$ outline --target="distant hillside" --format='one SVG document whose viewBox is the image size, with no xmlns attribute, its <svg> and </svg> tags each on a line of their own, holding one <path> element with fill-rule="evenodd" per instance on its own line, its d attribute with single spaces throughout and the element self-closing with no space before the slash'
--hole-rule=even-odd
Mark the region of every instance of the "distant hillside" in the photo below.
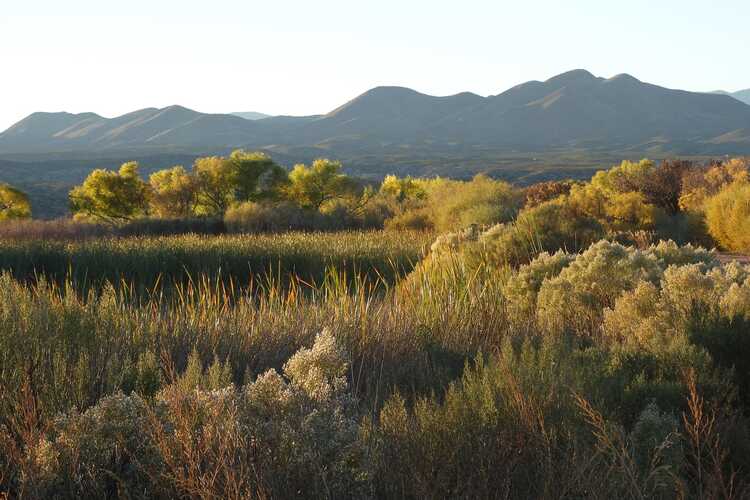
<svg viewBox="0 0 750 500">
<path fill-rule="evenodd" d="M 166 151 L 172 148 L 193 149 L 240 146 L 246 143 L 248 138 L 255 135 L 258 127 L 255 122 L 231 115 L 204 114 L 179 106 L 171 106 L 163 109 L 150 108 L 137 111 L 116 118 L 108 119 L 92 113 L 75 114 L 63 113 L 35 113 L 12 126 L 0 135 L 0 153 L 43 153 L 48 152 L 122 150 Z"/>
<path fill-rule="evenodd" d="M 626 74 L 604 79 L 583 70 L 574 70 L 543 81 L 527 82 L 488 98 L 469 93 L 437 98 L 402 87 L 376 87 L 324 115 L 307 117 L 272 117 L 253 120 L 234 115 L 204 114 L 175 105 L 162 109 L 149 108 L 111 119 L 94 114 L 35 113 L 0 134 L 0 155 L 34 155 L 65 152 L 86 155 L 117 151 L 134 154 L 189 154 L 243 147 L 264 149 L 293 157 L 328 156 L 385 161 L 395 155 L 421 162 L 448 156 L 466 159 L 491 151 L 495 156 L 517 152 L 641 151 L 668 154 L 733 154 L 750 152 L 750 106 L 725 95 L 689 92 L 651 85 Z"/>
<path fill-rule="evenodd" d="M 272 116 L 263 113 L 255 112 L 249 111 L 251 112 L 234 112 L 230 114 L 249 120 L 258 120 L 271 117 Z"/>
<path fill-rule="evenodd" d="M 712 93 L 718 94 L 727 95 L 747 104 L 750 105 L 750 89 L 746 89 L 732 93 L 724 91 L 716 91 Z"/>
<path fill-rule="evenodd" d="M 733 97 L 749 105 L 750 105 L 750 89 L 746 89 L 746 90 L 739 91 L 731 94 Z"/>
</svg>

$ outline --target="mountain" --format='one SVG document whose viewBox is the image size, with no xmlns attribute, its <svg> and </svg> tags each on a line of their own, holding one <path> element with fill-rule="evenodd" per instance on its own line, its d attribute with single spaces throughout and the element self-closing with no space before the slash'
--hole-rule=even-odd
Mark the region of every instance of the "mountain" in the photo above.
<svg viewBox="0 0 750 500">
<path fill-rule="evenodd" d="M 12 126 L 0 135 L 0 153 L 39 153 L 76 151 L 83 152 L 96 152 L 106 150 L 168 150 L 174 148 L 198 150 L 207 148 L 226 147 L 238 147 L 246 143 L 248 138 L 257 134 L 258 126 L 253 122 L 233 115 L 204 114 L 179 106 L 170 106 L 162 109 L 148 108 L 110 119 L 91 113 L 74 114 L 66 113 L 35 113 Z"/>
<path fill-rule="evenodd" d="M 555 147 L 593 147 L 611 149 L 649 148 L 656 144 L 672 147 L 700 150 L 724 134 L 740 130 L 750 130 L 750 107 L 725 96 L 704 94 L 668 89 L 642 82 L 625 73 L 608 79 L 596 77 L 585 70 L 575 70 L 557 76 L 544 82 L 527 82 L 489 99 L 487 104 L 459 117 L 462 122 L 451 127 L 457 133 L 464 132 L 465 139 L 481 144 L 490 143 L 511 148 L 533 149 Z"/>
<path fill-rule="evenodd" d="M 730 95 L 736 99 L 741 101 L 749 105 L 750 105 L 750 89 L 746 89 L 730 94 Z"/>
<path fill-rule="evenodd" d="M 251 112 L 234 112 L 230 114 L 249 120 L 258 120 L 268 118 L 272 116 L 262 113 L 250 111 Z"/>
<path fill-rule="evenodd" d="M 118 152 L 135 154 L 220 152 L 239 147 L 264 149 L 276 154 L 303 159 L 324 155 L 381 164 L 398 156 L 399 161 L 423 162 L 450 157 L 461 163 L 479 158 L 508 156 L 518 152 L 539 153 L 582 151 L 710 155 L 750 153 L 750 106 L 726 95 L 690 92 L 670 89 L 646 83 L 624 73 L 611 78 L 599 78 L 584 70 L 573 70 L 543 81 L 527 82 L 487 98 L 467 92 L 445 97 L 430 96 L 404 87 L 376 87 L 323 115 L 303 117 L 271 117 L 253 120 L 232 114 L 203 114 L 177 105 L 161 109 L 149 108 L 112 119 L 93 114 L 35 113 L 0 134 L 0 155 L 32 155 L 59 153 L 86 155 Z"/>
<path fill-rule="evenodd" d="M 738 91 L 733 93 L 720 90 L 712 92 L 714 94 L 728 95 L 746 104 L 750 105 L 750 89 Z"/>
</svg>

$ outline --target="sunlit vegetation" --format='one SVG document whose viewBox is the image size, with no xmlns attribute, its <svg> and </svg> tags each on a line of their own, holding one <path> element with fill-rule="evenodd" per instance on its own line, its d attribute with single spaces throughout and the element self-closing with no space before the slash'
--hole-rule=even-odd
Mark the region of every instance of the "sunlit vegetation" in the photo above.
<svg viewBox="0 0 750 500">
<path fill-rule="evenodd" d="M 153 287 L 159 283 L 163 287 L 206 278 L 235 286 L 264 285 L 270 279 L 288 281 L 292 276 L 310 283 L 321 283 L 330 268 L 345 273 L 351 278 L 365 276 L 393 283 L 397 276 L 408 273 L 421 259 L 432 242 L 432 235 L 424 232 L 399 232 L 384 238 L 380 232 L 346 232 L 309 233 L 289 232 L 278 235 L 261 234 L 202 236 L 195 234 L 157 237 L 139 236 L 116 238 L 108 237 L 77 241 L 0 240 L 0 270 L 8 270 L 19 280 L 32 281 L 42 277 L 60 284 L 68 280 L 81 289 L 97 288 L 106 282 L 118 285 L 123 282 L 141 289 Z"/>
<path fill-rule="evenodd" d="M 228 158 L 206 159 L 198 169 L 173 168 L 136 183 L 130 170 L 100 174 L 117 194 L 145 186 L 146 204 L 123 219 L 128 205 L 114 204 L 103 217 L 88 212 L 81 222 L 16 221 L 1 225 L 0 273 L 0 492 L 23 498 L 679 498 L 748 498 L 750 494 L 750 265 L 728 260 L 713 248 L 748 252 L 748 163 L 742 159 L 701 165 L 684 162 L 624 162 L 583 182 L 552 182 L 523 189 L 479 175 L 470 181 L 387 177 L 379 187 L 344 176 L 337 163 L 321 160 L 283 175 L 267 157 L 238 152 Z M 220 224 L 216 233 L 164 236 L 138 235 L 154 224 L 187 224 Z M 202 169 L 216 188 L 208 195 L 196 170 Z"/>
<path fill-rule="evenodd" d="M 0 221 L 5 221 L 13 219 L 23 219 L 31 217 L 31 206 L 25 193 L 7 184 L 0 184 Z"/>
</svg>

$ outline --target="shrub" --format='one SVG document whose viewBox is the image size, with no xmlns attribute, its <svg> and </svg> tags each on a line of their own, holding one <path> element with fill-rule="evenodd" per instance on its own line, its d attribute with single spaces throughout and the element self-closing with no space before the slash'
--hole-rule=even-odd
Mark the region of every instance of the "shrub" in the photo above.
<svg viewBox="0 0 750 500">
<path fill-rule="evenodd" d="M 188 368 L 181 381 L 166 388 L 150 403 L 136 394 L 105 397 L 84 413 L 71 412 L 57 419 L 50 433 L 31 449 L 22 488 L 38 496 L 58 495 L 111 497 L 142 492 L 160 493 L 168 497 L 181 496 L 213 497 L 270 495 L 274 497 L 304 496 L 308 497 L 356 495 L 363 477 L 359 472 L 363 455 L 358 446 L 357 422 L 353 417 L 354 401 L 347 396 L 347 358 L 329 331 L 318 335 L 311 349 L 302 349 L 286 363 L 283 377 L 271 369 L 238 391 L 230 384 L 223 389 L 203 390 L 191 386 L 207 387 L 200 379 L 211 378 L 211 368 L 191 384 L 185 382 L 197 368 Z"/>
<path fill-rule="evenodd" d="M 566 180 L 562 181 L 549 181 L 536 183 L 524 189 L 525 201 L 524 208 L 531 208 L 545 202 L 550 201 L 560 196 L 567 195 L 576 182 L 571 180 Z"/>
<path fill-rule="evenodd" d="M 717 194 L 706 201 L 706 220 L 709 232 L 723 248 L 738 252 L 750 252 L 750 182 L 736 182 L 723 189 Z"/>
<path fill-rule="evenodd" d="M 230 233 L 279 232 L 283 231 L 320 229 L 322 217 L 315 211 L 304 210 L 291 203 L 280 203 L 270 204 L 250 202 L 245 203 L 229 208 L 224 218 L 225 225 Z"/>
<path fill-rule="evenodd" d="M 630 249 L 619 244 L 606 241 L 602 241 L 593 245 L 574 260 L 556 276 L 544 282 L 539 290 L 537 315 L 540 326 L 546 331 L 552 333 L 572 332 L 585 335 L 595 334 L 601 321 L 600 315 L 603 308 L 613 306 L 616 299 L 625 291 L 632 289 L 641 280 L 657 282 L 661 275 L 661 270 L 654 255 Z"/>
<path fill-rule="evenodd" d="M 386 220 L 384 225 L 385 229 L 392 230 L 416 230 L 425 231 L 434 229 L 434 225 L 430 217 L 426 211 L 411 210 L 394 216 Z"/>
<path fill-rule="evenodd" d="M 489 262 L 516 265 L 529 262 L 542 251 L 553 252 L 562 249 L 573 252 L 586 247 L 603 236 L 603 232 L 599 223 L 590 217 L 577 214 L 564 199 L 558 199 L 521 211 L 515 223 L 491 228 L 479 237 L 481 251 Z"/>
</svg>

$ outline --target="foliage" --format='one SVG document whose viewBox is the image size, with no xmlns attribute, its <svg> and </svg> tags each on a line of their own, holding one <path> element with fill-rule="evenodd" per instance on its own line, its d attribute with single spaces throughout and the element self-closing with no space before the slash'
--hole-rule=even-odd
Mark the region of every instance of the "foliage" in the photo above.
<svg viewBox="0 0 750 500">
<path fill-rule="evenodd" d="M 0 249 L 0 343 L 0 490 L 10 497 L 317 498 L 750 498 L 750 380 L 746 361 L 750 355 L 750 267 L 701 247 L 664 240 L 666 234 L 684 232 L 695 242 L 692 223 L 731 221 L 741 230 L 745 192 L 741 162 L 729 161 L 704 167 L 678 162 L 625 162 L 581 185 L 543 185 L 526 192 L 482 176 L 469 181 L 388 177 L 379 190 L 365 188 L 327 163 L 320 173 L 327 196 L 286 198 L 294 181 L 266 191 L 259 171 L 270 167 L 263 157 L 239 152 L 213 166 L 245 162 L 248 185 L 227 184 L 224 222 L 230 231 L 279 233 L 256 235 L 109 238 L 137 223 L 106 230 L 91 224 L 74 237 L 60 227 L 58 240 L 37 240 L 31 234 L 2 240 Z M 367 223 L 390 228 L 413 223 L 452 231 L 435 236 L 422 232 L 289 233 L 287 224 L 332 228 Z M 681 205 L 704 196 L 699 207 Z M 317 176 L 312 166 L 301 177 Z"/>
<path fill-rule="evenodd" d="M 31 218 L 31 206 L 27 195 L 21 191 L 7 184 L 0 183 L 0 221 L 15 219 Z"/>
<path fill-rule="evenodd" d="M 198 183 L 196 178 L 190 174 L 181 166 L 174 167 L 153 173 L 149 178 L 150 192 L 149 204 L 151 213 L 162 218 L 189 218 L 194 214 L 198 198 Z"/>
<path fill-rule="evenodd" d="M 747 159 L 734 158 L 725 162 L 714 162 L 703 168 L 695 168 L 687 172 L 683 178 L 683 183 L 679 203 L 681 209 L 685 211 L 702 212 L 707 198 L 716 194 L 729 184 L 740 181 L 748 181 L 750 164 Z"/>
<path fill-rule="evenodd" d="M 422 200 L 426 198 L 427 194 L 422 184 L 411 177 L 399 178 L 394 175 L 389 175 L 384 178 L 379 191 L 383 195 L 395 199 L 398 203 L 403 204 L 411 201 Z"/>
<path fill-rule="evenodd" d="M 148 186 L 138 175 L 138 163 L 130 162 L 122 165 L 118 172 L 99 169 L 93 171 L 85 180 L 82 185 L 75 187 L 69 195 L 72 212 L 79 217 L 101 220 L 110 223 L 127 222 L 144 215 L 147 211 L 148 193 Z"/>
<path fill-rule="evenodd" d="M 737 181 L 728 185 L 715 195 L 707 199 L 705 203 L 706 221 L 709 233 L 723 248 L 737 252 L 750 252 L 750 181 Z"/>
<path fill-rule="evenodd" d="M 227 230 L 231 233 L 279 232 L 293 230 L 316 229 L 316 221 L 319 217 L 318 212 L 302 209 L 290 202 L 273 204 L 250 202 L 246 202 L 230 208 L 225 215 L 224 219 Z"/>
<path fill-rule="evenodd" d="M 236 173 L 232 163 L 221 157 L 205 157 L 196 160 L 193 167 L 193 172 L 197 179 L 199 187 L 196 213 L 200 215 L 222 216 L 234 200 Z"/>
<path fill-rule="evenodd" d="M 750 267 L 719 263 L 704 249 L 664 242 L 642 250 L 603 240 L 581 253 L 546 253 L 517 268 L 469 270 L 463 263 L 465 245 L 482 241 L 478 229 L 436 243 L 433 260 L 425 261 L 407 280 L 387 289 L 331 277 L 302 294 L 302 284 L 283 289 L 272 283 L 252 295 L 203 280 L 177 288 L 176 294 L 149 293 L 138 299 L 109 285 L 89 294 L 78 294 L 72 282 L 62 289 L 43 280 L 25 285 L 6 274 L 0 277 L 0 476 L 3 489 L 33 497 L 77 497 L 92 491 L 98 496 L 331 497 L 543 497 L 678 497 L 677 491 L 710 498 L 719 490 L 746 495 L 750 442 L 742 414 L 748 407 L 746 319 L 750 318 Z M 267 253 L 275 253 L 286 234 L 262 238 Z M 320 248 L 338 248 L 327 235 L 318 235 Z M 312 239 L 297 235 L 297 246 L 310 252 Z M 375 233 L 373 241 L 394 238 L 397 233 Z"/>
<path fill-rule="evenodd" d="M 536 183 L 524 189 L 525 201 L 525 208 L 531 208 L 540 204 L 554 199 L 560 196 L 569 194 L 570 190 L 576 183 L 571 180 L 565 180 L 561 181 L 549 181 Z"/>
<path fill-rule="evenodd" d="M 289 175 L 289 184 L 285 190 L 285 196 L 290 200 L 307 209 L 319 210 L 327 203 L 349 197 L 355 197 L 358 193 L 358 186 L 347 176 L 341 172 L 342 166 L 340 162 L 333 161 L 326 159 L 316 159 L 310 167 L 303 164 L 296 165 Z"/>
<path fill-rule="evenodd" d="M 137 394 L 108 396 L 83 413 L 72 412 L 56 420 L 49 439 L 43 439 L 30 452 L 30 468 L 22 483 L 36 495 L 43 496 L 63 491 L 83 495 L 109 496 L 148 489 L 166 496 L 221 496 L 230 490 L 240 496 L 266 494 L 285 497 L 304 491 L 310 496 L 353 494 L 360 480 L 356 463 L 363 455 L 357 448 L 357 427 L 351 411 L 352 402 L 346 395 L 347 383 L 343 375 L 347 367 L 346 359 L 330 333 L 323 331 L 316 339 L 311 349 L 302 348 L 285 364 L 284 378 L 271 369 L 237 391 L 230 381 L 217 389 L 198 389 L 186 386 L 184 379 L 160 392 L 155 401 L 149 402 Z M 193 370 L 198 370 L 195 386 L 203 388 L 211 378 L 211 369 L 201 375 L 199 361 L 191 358 L 198 368 L 188 366 L 185 377 Z"/>
<path fill-rule="evenodd" d="M 196 211 L 198 215 L 222 216 L 232 204 L 253 201 L 276 199 L 280 196 L 280 191 L 287 182 L 287 172 L 264 153 L 252 153 L 241 150 L 235 150 L 227 157 L 210 157 L 196 159 L 192 171 L 197 181 L 198 191 Z"/>
<path fill-rule="evenodd" d="M 250 153 L 243 150 L 235 150 L 230 154 L 228 161 L 231 165 L 234 172 L 236 188 L 235 201 L 239 202 L 252 201 L 258 201 L 277 198 L 280 190 L 287 182 L 287 172 L 264 153 Z"/>
<path fill-rule="evenodd" d="M 470 181 L 461 181 L 442 178 L 424 179 L 398 178 L 394 176 L 388 176 L 381 186 L 380 193 L 390 204 L 390 218 L 386 219 L 385 226 L 394 229 L 436 229 L 440 231 L 454 231 L 461 230 L 473 225 L 483 227 L 502 222 L 510 221 L 515 217 L 523 202 L 522 192 L 505 182 L 493 180 L 484 175 L 477 175 Z"/>
</svg>

